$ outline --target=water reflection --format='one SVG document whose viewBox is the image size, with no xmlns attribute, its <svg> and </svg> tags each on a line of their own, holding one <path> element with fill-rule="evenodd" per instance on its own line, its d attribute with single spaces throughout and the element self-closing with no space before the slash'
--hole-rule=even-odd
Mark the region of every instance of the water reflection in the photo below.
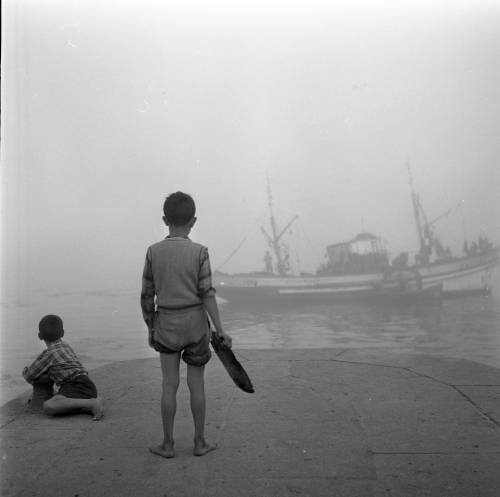
<svg viewBox="0 0 500 497">
<path fill-rule="evenodd" d="M 288 305 L 248 308 L 233 306 L 228 302 L 223 309 L 224 319 L 238 346 L 245 348 L 322 348 L 326 347 L 345 348 L 373 347 L 401 351 L 461 357 L 500 367 L 500 347 L 498 333 L 500 313 L 496 300 L 491 295 L 427 302 L 398 304 L 392 303 L 342 302 L 326 304 L 297 303 Z"/>
</svg>

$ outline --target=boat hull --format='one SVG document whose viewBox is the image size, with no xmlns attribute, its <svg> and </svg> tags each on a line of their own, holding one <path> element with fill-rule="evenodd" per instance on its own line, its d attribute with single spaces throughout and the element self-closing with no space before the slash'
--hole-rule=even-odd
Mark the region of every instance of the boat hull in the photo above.
<svg viewBox="0 0 500 497">
<path fill-rule="evenodd" d="M 492 281 L 498 262 L 498 251 L 488 254 L 479 255 L 471 257 L 467 257 L 441 264 L 425 267 L 419 270 L 424 281 L 428 284 L 439 283 L 443 283 L 443 294 L 449 294 L 472 293 L 491 293 Z"/>
<path fill-rule="evenodd" d="M 237 276 L 229 275 L 218 275 L 214 277 L 214 284 L 218 295 L 229 301 L 275 301 L 276 299 L 293 301 L 299 300 L 329 300 L 350 297 L 367 297 L 383 294 L 382 290 L 395 297 L 398 293 L 408 295 L 431 294 L 421 291 L 439 286 L 443 295 L 454 295 L 491 292 L 492 278 L 499 261 L 498 248 L 488 253 L 455 259 L 449 261 L 387 273 L 375 273 L 348 275 L 300 277 L 296 276 L 284 277 L 254 275 L 250 274 Z"/>
</svg>

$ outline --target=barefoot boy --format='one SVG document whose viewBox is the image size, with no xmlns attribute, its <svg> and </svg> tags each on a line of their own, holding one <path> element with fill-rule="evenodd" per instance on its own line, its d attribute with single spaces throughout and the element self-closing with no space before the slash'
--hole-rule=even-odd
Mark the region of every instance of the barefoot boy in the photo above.
<svg viewBox="0 0 500 497">
<path fill-rule="evenodd" d="M 166 198 L 163 208 L 164 214 L 163 220 L 169 229 L 169 235 L 163 240 L 149 247 L 147 251 L 142 282 L 141 305 L 144 319 L 148 328 L 150 345 L 160 353 L 163 380 L 161 408 L 164 436 L 162 444 L 149 448 L 152 453 L 168 458 L 174 457 L 173 427 L 176 410 L 176 395 L 179 384 L 179 368 L 181 356 L 187 367 L 187 383 L 190 391 L 191 407 L 194 424 L 194 455 L 201 456 L 215 449 L 215 445 L 210 444 L 204 439 L 205 409 L 204 368 L 211 356 L 210 347 L 210 331 L 207 317 L 208 313 L 218 335 L 230 347 L 232 338 L 223 331 L 211 279 L 211 271 L 207 248 L 190 240 L 188 236 L 196 221 L 195 204 L 191 196 L 177 191 Z"/>
<path fill-rule="evenodd" d="M 47 378 L 55 383 L 59 388 L 56 394 L 51 398 L 43 403 L 44 413 L 51 415 L 65 414 L 82 411 L 87 411 L 93 414 L 93 420 L 99 420 L 103 414 L 102 400 L 97 396 L 97 390 L 95 385 L 89 378 L 87 372 L 70 346 L 61 339 L 64 334 L 63 323 L 60 317 L 56 315 L 47 315 L 40 320 L 38 339 L 45 341 L 47 349 L 41 353 L 31 365 L 24 368 L 22 374 L 27 382 L 33 384 L 39 381 L 47 381 Z"/>
</svg>

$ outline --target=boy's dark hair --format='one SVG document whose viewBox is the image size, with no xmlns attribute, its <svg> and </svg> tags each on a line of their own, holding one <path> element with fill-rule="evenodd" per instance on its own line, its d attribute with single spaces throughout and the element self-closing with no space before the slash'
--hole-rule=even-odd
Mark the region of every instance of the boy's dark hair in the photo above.
<svg viewBox="0 0 500 497">
<path fill-rule="evenodd" d="M 163 210 L 166 221 L 170 224 L 176 226 L 185 226 L 195 216 L 196 210 L 195 204 L 193 198 L 188 194 L 178 191 L 177 192 L 170 194 L 166 199 L 163 206 Z"/>
<path fill-rule="evenodd" d="M 38 337 L 42 340 L 52 342 L 62 338 L 64 334 L 63 323 L 62 319 L 56 315 L 46 315 L 40 320 L 39 325 L 39 332 Z"/>
</svg>

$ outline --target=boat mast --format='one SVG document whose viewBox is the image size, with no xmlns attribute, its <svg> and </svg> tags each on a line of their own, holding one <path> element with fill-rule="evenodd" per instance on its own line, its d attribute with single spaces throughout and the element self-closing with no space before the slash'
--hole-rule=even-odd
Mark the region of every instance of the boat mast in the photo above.
<svg viewBox="0 0 500 497">
<path fill-rule="evenodd" d="M 278 234 L 278 229 L 276 223 L 273 210 L 272 195 L 270 186 L 269 177 L 267 177 L 267 187 L 268 203 L 270 215 L 270 221 L 272 233 L 272 237 L 261 227 L 262 231 L 266 237 L 275 254 L 277 261 L 277 269 L 280 276 L 286 275 L 288 268 L 288 264 L 284 257 L 281 249 L 280 240 L 283 235 L 298 217 L 297 214 Z"/>
<path fill-rule="evenodd" d="M 268 203 L 270 215 L 270 221 L 272 233 L 272 238 L 271 243 L 277 259 L 277 265 L 278 271 L 281 276 L 283 267 L 283 260 L 280 246 L 278 242 L 277 235 L 277 231 L 276 224 L 273 211 L 272 198 L 272 194 L 271 192 L 269 178 L 267 178 L 267 187 Z"/>
<path fill-rule="evenodd" d="M 428 258 L 424 235 L 421 221 L 420 216 L 420 202 L 419 198 L 414 189 L 413 180 L 409 160 L 407 166 L 409 177 L 409 182 L 411 190 L 413 208 L 418 239 L 420 248 L 420 257 L 422 258 L 421 262 L 425 264 L 428 263 Z"/>
</svg>

